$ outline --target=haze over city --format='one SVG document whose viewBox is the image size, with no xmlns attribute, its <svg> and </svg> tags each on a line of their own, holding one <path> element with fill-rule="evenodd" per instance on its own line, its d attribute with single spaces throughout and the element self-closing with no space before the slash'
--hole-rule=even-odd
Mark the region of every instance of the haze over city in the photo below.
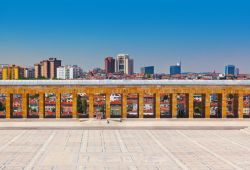
<svg viewBox="0 0 250 170">
<path fill-rule="evenodd" d="M 82 1 L 56 0 L 52 1 L 46 0 L 41 1 L 21 0 L 0 1 L 0 54 L 1 64 L 6 64 L 31 65 L 45 58 L 52 57 L 60 58 L 64 64 L 77 64 L 85 70 L 92 69 L 95 67 L 103 67 L 103 61 L 104 57 L 111 56 L 115 57 L 119 53 L 128 53 L 135 61 L 135 72 L 139 72 L 140 67 L 150 65 L 154 65 L 157 73 L 169 73 L 169 66 L 174 64 L 181 59 L 183 64 L 183 72 L 203 72 L 216 70 L 218 72 L 223 72 L 225 64 L 233 64 L 238 66 L 243 73 L 250 73 L 249 65 L 250 51 L 250 22 L 249 18 L 250 14 L 250 2 L 245 0 L 233 1 L 222 0 L 218 1 L 213 0 L 205 1 L 190 0 L 168 1 L 159 0 L 137 1 L 130 0 L 122 1 L 109 0 L 103 1 L 94 0 L 92 1 Z"/>
</svg>

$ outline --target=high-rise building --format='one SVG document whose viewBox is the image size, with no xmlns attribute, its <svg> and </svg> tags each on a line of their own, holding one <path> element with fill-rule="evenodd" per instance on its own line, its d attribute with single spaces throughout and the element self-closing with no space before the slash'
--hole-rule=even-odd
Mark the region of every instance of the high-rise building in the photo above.
<svg viewBox="0 0 250 170">
<path fill-rule="evenodd" d="M 175 65 L 170 66 L 170 75 L 182 74 L 181 73 L 181 63 L 182 62 L 178 63 Z"/>
<path fill-rule="evenodd" d="M 19 66 L 13 65 L 9 65 L 2 68 L 2 79 L 5 80 L 17 80 L 23 78 L 24 78 L 24 68 L 23 68 Z"/>
<path fill-rule="evenodd" d="M 50 79 L 56 78 L 57 76 L 56 77 L 57 69 L 57 68 L 61 66 L 61 60 L 57 60 L 56 58 L 49 58 L 50 66 Z"/>
<path fill-rule="evenodd" d="M 36 64 L 34 65 L 35 67 L 35 78 L 44 77 L 42 78 L 47 78 L 51 79 L 56 78 L 57 68 L 61 66 L 61 60 L 57 60 L 56 58 L 49 58 L 48 60 L 44 60 L 39 63 L 40 64 Z"/>
<path fill-rule="evenodd" d="M 235 75 L 236 74 L 236 70 L 234 65 L 226 65 L 225 68 L 225 75 Z"/>
<path fill-rule="evenodd" d="M 50 64 L 48 60 L 43 60 L 41 63 L 41 69 L 42 77 L 46 78 L 50 78 Z"/>
<path fill-rule="evenodd" d="M 8 64 L 0 64 L 0 79 L 2 79 L 2 72 L 4 67 L 8 67 Z"/>
<path fill-rule="evenodd" d="M 239 68 L 236 68 L 235 74 L 238 75 L 240 74 L 240 72 Z"/>
<path fill-rule="evenodd" d="M 133 59 L 130 59 L 128 54 L 118 54 L 116 60 L 116 72 L 120 72 L 128 75 L 132 75 L 134 71 L 134 64 Z"/>
<path fill-rule="evenodd" d="M 81 68 L 75 65 L 71 66 L 61 66 L 57 68 L 57 78 L 60 79 L 74 79 L 79 78 L 81 77 L 83 72 Z"/>
<path fill-rule="evenodd" d="M 106 57 L 104 61 L 105 63 L 105 72 L 108 73 L 114 73 L 115 71 L 115 59 L 112 57 Z"/>
<path fill-rule="evenodd" d="M 37 78 L 41 78 L 42 76 L 42 67 L 41 69 L 42 66 L 40 62 L 39 64 L 35 64 L 34 67 L 35 71 L 34 69 L 35 73 L 34 77 L 37 79 Z"/>
<path fill-rule="evenodd" d="M 141 69 L 141 73 L 144 74 L 154 74 L 154 66 L 145 66 L 147 67 L 142 67 Z"/>
<path fill-rule="evenodd" d="M 28 79 L 32 79 L 36 76 L 34 75 L 35 73 L 35 69 L 32 67 L 27 67 L 29 68 L 24 68 L 24 78 Z"/>
</svg>

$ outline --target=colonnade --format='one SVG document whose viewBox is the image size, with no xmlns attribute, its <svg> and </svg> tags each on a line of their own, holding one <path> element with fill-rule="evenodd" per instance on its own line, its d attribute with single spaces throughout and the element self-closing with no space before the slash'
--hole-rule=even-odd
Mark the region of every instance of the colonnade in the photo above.
<svg viewBox="0 0 250 170">
<path fill-rule="evenodd" d="M 27 86 L 19 87 L 1 87 L 0 93 L 6 95 L 6 117 L 7 119 L 11 118 L 12 106 L 12 102 L 13 94 L 21 94 L 22 98 L 22 117 L 26 119 L 28 114 L 29 98 L 29 94 L 39 94 L 39 118 L 45 118 L 45 93 L 54 93 L 56 97 L 56 118 L 60 118 L 61 106 L 61 94 L 66 93 L 71 93 L 73 97 L 72 98 L 72 118 L 78 118 L 77 109 L 77 93 L 85 93 L 88 95 L 89 107 L 88 112 L 89 118 L 93 118 L 95 114 L 94 111 L 94 95 L 98 93 L 106 95 L 106 118 L 110 118 L 110 97 L 107 97 L 114 93 L 121 94 L 122 98 L 121 99 L 122 103 L 121 108 L 121 118 L 127 118 L 127 98 L 128 94 L 138 94 L 138 110 L 139 118 L 144 118 L 144 98 L 145 94 L 153 94 L 155 98 L 155 118 L 161 118 L 160 104 L 161 102 L 159 97 L 163 94 L 169 94 L 171 97 L 171 112 L 172 118 L 177 118 L 177 94 L 186 94 L 187 98 L 187 104 L 188 118 L 194 118 L 194 104 L 193 97 L 196 93 L 202 95 L 204 108 L 204 118 L 210 118 L 211 99 L 210 94 L 218 94 L 220 97 L 220 101 L 221 118 L 227 118 L 227 96 L 230 94 L 235 94 L 237 97 L 237 118 L 243 118 L 243 96 L 250 94 L 249 88 L 243 88 L 239 86 L 234 87 L 222 86 L 179 86 L 132 86 L 124 87 L 120 86 L 114 87 L 99 87 L 65 86 L 47 86 L 43 87 L 41 86 L 31 87 Z"/>
</svg>

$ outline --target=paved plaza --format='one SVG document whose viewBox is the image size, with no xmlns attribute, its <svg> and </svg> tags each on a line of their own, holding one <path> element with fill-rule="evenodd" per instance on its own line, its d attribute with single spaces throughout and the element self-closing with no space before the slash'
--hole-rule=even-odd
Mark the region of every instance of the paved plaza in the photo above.
<svg viewBox="0 0 250 170">
<path fill-rule="evenodd" d="M 170 170 L 179 169 L 250 169 L 250 163 L 249 159 L 250 151 L 250 130 L 246 128 L 239 130 L 0 130 L 0 169 L 8 170 L 19 169 L 64 169 L 68 170 L 75 169 L 91 169 L 95 170 L 100 169 L 128 170 L 143 169 L 163 169 L 161 170 L 170 169 Z"/>
</svg>

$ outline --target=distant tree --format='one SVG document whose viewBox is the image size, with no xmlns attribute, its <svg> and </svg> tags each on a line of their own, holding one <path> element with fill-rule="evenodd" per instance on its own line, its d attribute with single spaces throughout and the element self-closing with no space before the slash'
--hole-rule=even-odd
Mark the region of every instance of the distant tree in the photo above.
<svg viewBox="0 0 250 170">
<path fill-rule="evenodd" d="M 87 100 L 84 98 L 82 101 L 82 109 L 83 113 L 87 113 Z"/>
<path fill-rule="evenodd" d="M 101 106 L 100 112 L 104 113 L 104 106 Z"/>
<path fill-rule="evenodd" d="M 33 94 L 29 95 L 30 99 L 34 99 L 39 97 L 39 94 Z"/>
<path fill-rule="evenodd" d="M 82 113 L 83 111 L 81 99 L 81 98 L 78 94 L 77 99 L 77 111 L 78 113 Z"/>
<path fill-rule="evenodd" d="M 199 107 L 195 107 L 194 111 L 196 112 L 194 113 L 201 113 L 201 109 Z"/>
<path fill-rule="evenodd" d="M 40 76 L 36 79 L 41 80 L 48 79 L 44 77 L 44 76 Z"/>
<path fill-rule="evenodd" d="M 1 101 L 0 104 L 0 111 L 4 111 L 5 109 L 5 107 L 2 103 Z"/>
<path fill-rule="evenodd" d="M 234 97 L 234 95 L 233 94 L 229 94 L 228 97 L 229 99 L 233 99 Z"/>
<path fill-rule="evenodd" d="M 168 100 L 168 95 L 164 95 L 163 100 L 165 100 L 163 101 Z"/>
<path fill-rule="evenodd" d="M 56 108 L 52 108 L 52 112 L 56 112 Z"/>
</svg>

